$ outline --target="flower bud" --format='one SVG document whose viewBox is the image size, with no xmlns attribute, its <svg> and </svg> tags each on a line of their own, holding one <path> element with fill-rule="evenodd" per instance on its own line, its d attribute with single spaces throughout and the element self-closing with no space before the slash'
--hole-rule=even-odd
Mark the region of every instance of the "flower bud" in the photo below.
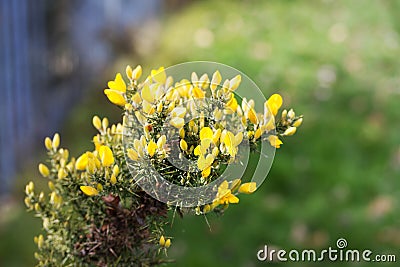
<svg viewBox="0 0 400 267">
<path fill-rule="evenodd" d="M 56 133 L 53 138 L 52 143 L 53 150 L 54 148 L 55 150 L 59 147 L 60 143 L 60 135 L 57 133 Z"/>
</svg>

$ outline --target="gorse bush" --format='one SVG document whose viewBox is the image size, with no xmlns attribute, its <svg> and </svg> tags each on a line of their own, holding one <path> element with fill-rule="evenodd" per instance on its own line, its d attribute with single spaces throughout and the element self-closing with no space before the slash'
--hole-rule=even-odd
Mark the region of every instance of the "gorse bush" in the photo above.
<svg viewBox="0 0 400 267">
<path fill-rule="evenodd" d="M 199 77 L 194 71 L 190 78 L 175 82 L 164 68 L 151 71 L 150 75 L 141 81 L 142 70 L 140 66 L 133 69 L 128 66 L 126 70 L 127 83 L 119 72 L 104 91 L 110 101 L 125 111 L 122 122 L 111 126 L 106 118 L 93 117 L 92 123 L 99 133 L 93 137 L 94 150 L 85 152 L 77 158 L 70 157 L 67 149 L 60 147 L 60 135 L 45 139 L 45 146 L 48 152 L 48 162 L 39 164 L 39 173 L 48 180 L 49 193 L 36 192 L 32 181 L 27 185 L 25 203 L 29 210 L 33 210 L 42 220 L 45 233 L 34 238 L 39 250 L 35 254 L 40 266 L 150 266 L 167 262 L 166 253 L 171 244 L 171 238 L 166 237 L 163 228 L 168 222 L 167 212 L 171 209 L 183 214 L 190 213 L 205 215 L 212 212 L 220 214 L 231 204 L 239 203 L 238 194 L 252 194 L 260 184 L 248 177 L 237 177 L 227 171 L 231 165 L 244 165 L 243 157 L 246 151 L 259 152 L 263 141 L 271 148 L 280 148 L 282 137 L 293 135 L 302 123 L 302 116 L 296 116 L 293 110 L 278 112 L 282 104 L 282 97 L 274 93 L 264 104 L 264 110 L 257 112 L 254 100 L 240 97 L 235 91 L 241 85 L 241 76 L 237 75 L 222 82 L 221 72 L 215 71 L 210 79 L 206 73 Z"/>
</svg>

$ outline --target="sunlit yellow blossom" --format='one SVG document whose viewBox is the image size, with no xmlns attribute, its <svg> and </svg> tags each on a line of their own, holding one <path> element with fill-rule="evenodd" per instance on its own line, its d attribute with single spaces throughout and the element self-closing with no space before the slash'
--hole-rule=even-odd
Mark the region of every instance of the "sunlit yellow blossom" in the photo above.
<svg viewBox="0 0 400 267">
<path fill-rule="evenodd" d="M 282 97 L 278 94 L 272 94 L 268 100 L 267 99 L 267 104 L 270 111 L 275 117 L 278 112 L 279 108 L 281 107 L 283 102 Z"/>
<path fill-rule="evenodd" d="M 231 189 L 229 189 L 229 185 L 227 181 L 224 181 L 218 188 L 218 192 L 216 197 L 214 201 L 215 202 L 219 204 L 230 204 L 230 203 L 234 204 L 239 202 L 239 200 L 236 196 L 232 194 Z"/>
<path fill-rule="evenodd" d="M 102 145 L 99 149 L 99 151 L 98 151 L 102 165 L 105 167 L 107 167 L 113 164 L 114 162 L 114 157 L 111 149 L 107 146 Z"/>
<path fill-rule="evenodd" d="M 133 71 L 131 66 L 129 65 L 127 65 L 125 72 L 126 70 L 126 75 L 131 81 L 132 79 L 132 71 Z"/>
<path fill-rule="evenodd" d="M 45 177 L 49 176 L 50 172 L 47 166 L 41 163 L 40 163 L 38 167 L 40 174 L 44 177 Z"/>
<path fill-rule="evenodd" d="M 254 137 L 255 139 L 259 139 L 261 137 L 262 133 L 262 132 L 261 128 L 258 128 L 255 132 Z"/>
<path fill-rule="evenodd" d="M 97 187 L 96 185 L 98 192 L 99 190 L 99 192 L 104 190 L 103 185 L 101 183 L 97 183 Z"/>
<path fill-rule="evenodd" d="M 165 242 L 165 248 L 169 248 L 171 244 L 171 240 L 169 239 L 168 238 Z"/>
<path fill-rule="evenodd" d="M 88 163 L 88 153 L 85 153 L 81 155 L 76 161 L 75 168 L 78 170 L 85 170 Z"/>
<path fill-rule="evenodd" d="M 240 186 L 238 190 L 239 193 L 251 194 L 252 193 L 257 189 L 256 184 L 255 182 L 247 182 L 249 183 L 245 183 Z"/>
<path fill-rule="evenodd" d="M 150 115 L 154 113 L 155 111 L 155 109 L 153 105 L 145 100 L 144 99 L 142 103 L 143 111 L 146 113 Z"/>
<path fill-rule="evenodd" d="M 155 95 L 153 91 L 147 83 L 142 89 L 141 94 L 142 99 L 146 100 L 147 102 L 152 103 L 155 101 Z"/>
<path fill-rule="evenodd" d="M 297 127 L 301 126 L 302 122 L 303 122 L 303 118 L 300 118 L 296 120 L 292 125 L 293 127 Z"/>
<path fill-rule="evenodd" d="M 127 150 L 128 157 L 132 160 L 136 161 L 137 159 L 138 161 L 138 153 L 134 150 L 130 148 L 130 149 Z"/>
<path fill-rule="evenodd" d="M 233 91 L 237 89 L 239 86 L 241 82 L 241 75 L 237 75 L 232 79 L 230 80 L 229 89 Z"/>
<path fill-rule="evenodd" d="M 211 154 L 210 154 L 205 157 L 202 155 L 200 155 L 198 160 L 197 163 L 198 168 L 202 171 L 210 166 L 214 161 L 215 157 Z"/>
<path fill-rule="evenodd" d="M 147 146 L 147 151 L 149 156 L 151 157 L 155 154 L 157 147 L 157 145 L 152 139 Z"/>
<path fill-rule="evenodd" d="M 98 130 L 100 130 L 102 128 L 102 124 L 101 120 L 98 116 L 94 116 L 92 120 L 92 123 L 94 127 Z"/>
<path fill-rule="evenodd" d="M 210 86 L 211 90 L 215 90 L 220 84 L 222 79 L 220 72 L 218 71 L 219 70 L 215 71 L 212 77 L 211 83 Z"/>
<path fill-rule="evenodd" d="M 53 138 L 52 143 L 52 145 L 53 149 L 57 149 L 59 147 L 60 143 L 60 135 L 57 133 L 56 133 Z"/>
<path fill-rule="evenodd" d="M 116 105 L 120 106 L 124 106 L 126 103 L 125 97 L 118 91 L 109 89 L 105 89 L 104 92 L 110 101 L 111 102 Z"/>
<path fill-rule="evenodd" d="M 165 246 L 165 237 L 162 235 L 159 240 L 159 245 L 163 247 Z"/>
<path fill-rule="evenodd" d="M 111 184 L 114 185 L 117 183 L 117 179 L 115 175 L 113 174 L 112 173 L 110 180 Z"/>
<path fill-rule="evenodd" d="M 252 108 L 251 107 L 248 111 L 248 119 L 254 124 L 258 124 L 258 120 L 257 115 L 254 109 Z"/>
<path fill-rule="evenodd" d="M 198 98 L 204 98 L 205 96 L 205 92 L 201 89 L 198 87 L 193 87 L 192 91 L 193 97 Z"/>
<path fill-rule="evenodd" d="M 119 73 L 117 73 L 114 81 L 109 81 L 108 84 L 109 89 L 121 92 L 121 93 L 125 93 L 126 91 L 126 85 L 123 79 L 121 74 Z"/>
<path fill-rule="evenodd" d="M 278 148 L 280 148 L 280 145 L 284 143 L 275 135 L 269 135 L 271 136 L 267 136 L 269 137 L 267 138 L 269 142 L 271 145 L 272 146 Z"/>
<path fill-rule="evenodd" d="M 67 177 L 68 173 L 66 172 L 64 168 L 60 168 L 57 175 L 58 179 L 65 179 L 63 178 Z"/>
<path fill-rule="evenodd" d="M 289 127 L 289 128 L 285 130 L 285 131 L 282 135 L 286 136 L 290 136 L 295 134 L 297 129 L 296 127 Z"/>
<path fill-rule="evenodd" d="M 48 137 L 46 137 L 45 140 L 45 145 L 46 149 L 50 151 L 51 149 L 52 151 L 52 140 Z"/>
<path fill-rule="evenodd" d="M 89 186 L 80 186 L 80 190 L 85 194 L 88 196 L 95 196 L 99 194 L 98 190 L 96 188 Z"/>
<path fill-rule="evenodd" d="M 211 166 L 209 166 L 203 170 L 202 173 L 202 177 L 206 178 L 207 177 L 211 174 Z"/>
<path fill-rule="evenodd" d="M 142 73 L 142 69 L 141 65 L 138 65 L 132 72 L 132 78 L 133 80 L 137 80 L 141 77 Z"/>
<path fill-rule="evenodd" d="M 181 107 L 175 107 L 171 112 L 171 116 L 174 117 L 179 117 L 184 118 L 185 115 L 187 110 L 185 109 L 187 108 Z"/>
<path fill-rule="evenodd" d="M 187 142 L 183 139 L 181 139 L 180 142 L 180 148 L 184 151 L 186 151 L 188 148 Z"/>
<path fill-rule="evenodd" d="M 160 67 L 160 68 L 156 70 L 152 70 L 151 72 L 151 76 L 154 81 L 158 83 L 164 84 L 166 80 L 166 75 L 164 67 Z"/>
<path fill-rule="evenodd" d="M 179 117 L 175 117 L 170 120 L 170 124 L 176 128 L 178 128 L 178 129 L 183 127 L 184 125 L 184 119 Z"/>
</svg>

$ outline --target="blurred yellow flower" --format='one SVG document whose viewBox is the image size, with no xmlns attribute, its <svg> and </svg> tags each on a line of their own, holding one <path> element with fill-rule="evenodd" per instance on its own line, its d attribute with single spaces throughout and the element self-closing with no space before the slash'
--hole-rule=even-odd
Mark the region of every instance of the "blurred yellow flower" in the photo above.
<svg viewBox="0 0 400 267">
<path fill-rule="evenodd" d="M 270 111 L 275 117 L 278 112 L 279 108 L 281 107 L 283 102 L 282 97 L 278 94 L 272 94 L 268 100 L 267 99 L 267 104 Z"/>
<path fill-rule="evenodd" d="M 44 177 L 45 177 L 49 176 L 50 172 L 47 166 L 41 163 L 40 163 L 38 167 L 40 174 Z"/>
<path fill-rule="evenodd" d="M 267 138 L 271 146 L 278 148 L 280 148 L 280 145 L 284 143 L 275 135 L 269 135 L 271 136 L 267 136 L 269 137 Z"/>
<path fill-rule="evenodd" d="M 101 161 L 101 162 L 104 167 L 108 167 L 114 163 L 114 157 L 112 151 L 108 146 L 102 145 L 99 149 L 99 153 L 98 151 Z"/>
<path fill-rule="evenodd" d="M 240 186 L 238 190 L 239 193 L 251 194 L 252 193 L 256 190 L 256 183 L 254 182 L 247 182 L 249 183 L 245 183 Z"/>
<path fill-rule="evenodd" d="M 93 187 L 89 186 L 80 186 L 80 190 L 85 194 L 88 196 L 95 196 L 99 194 L 98 190 Z"/>
</svg>

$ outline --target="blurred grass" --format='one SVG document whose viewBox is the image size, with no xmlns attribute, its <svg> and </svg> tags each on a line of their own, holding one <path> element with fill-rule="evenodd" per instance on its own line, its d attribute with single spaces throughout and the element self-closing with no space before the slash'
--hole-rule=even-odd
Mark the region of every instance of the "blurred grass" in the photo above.
<svg viewBox="0 0 400 267">
<path fill-rule="evenodd" d="M 254 195 L 241 197 L 240 204 L 231 207 L 223 217 L 210 216 L 211 231 L 202 217 L 175 218 L 173 226 L 167 230 L 174 239 L 169 255 L 177 260 L 176 266 L 255 266 L 268 264 L 257 262 L 256 253 L 265 244 L 285 249 L 334 247 L 339 237 L 347 238 L 350 248 L 370 249 L 377 253 L 397 253 L 400 245 L 399 213 L 400 185 L 399 179 L 400 161 L 400 80 L 397 76 L 400 72 L 400 25 L 394 1 L 260 1 L 223 1 L 199 1 L 164 19 L 158 40 L 158 49 L 141 62 L 144 66 L 170 65 L 191 60 L 210 60 L 230 65 L 244 72 L 257 83 L 266 95 L 278 92 L 284 96 L 284 107 L 293 107 L 305 117 L 304 124 L 295 136 L 286 140 L 276 156 L 274 164 L 265 183 Z M 0 266 L 31 266 L 33 247 L 32 237 L 39 232 L 39 224 L 18 206 L 16 214 L 5 227 L 0 227 Z M 111 121 L 118 121 L 120 112 L 105 101 L 100 88 L 96 94 L 92 92 L 72 114 L 62 130 L 63 142 L 75 155 L 91 148 L 90 140 L 94 131 L 89 125 L 93 114 L 112 116 Z M 285 262 L 285 266 L 296 266 L 300 264 Z M 328 262 L 311 266 L 330 266 Z M 349 262 L 335 265 L 349 266 Z"/>
</svg>

